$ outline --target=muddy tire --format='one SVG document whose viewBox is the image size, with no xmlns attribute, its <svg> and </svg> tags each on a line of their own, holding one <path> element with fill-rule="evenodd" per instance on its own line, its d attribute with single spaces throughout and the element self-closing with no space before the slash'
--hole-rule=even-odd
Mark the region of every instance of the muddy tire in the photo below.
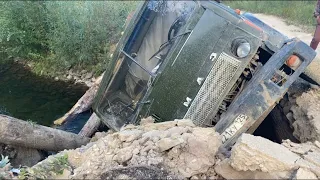
<svg viewBox="0 0 320 180">
<path fill-rule="evenodd" d="M 284 140 L 288 139 L 292 141 L 293 142 L 299 143 L 299 139 L 298 141 L 293 135 L 293 130 L 290 126 L 290 125 L 289 121 L 284 113 L 282 108 L 280 105 L 276 105 L 274 109 L 270 112 L 269 117 L 272 124 L 274 128 L 275 138 L 276 138 L 275 140 L 280 143 Z"/>
</svg>

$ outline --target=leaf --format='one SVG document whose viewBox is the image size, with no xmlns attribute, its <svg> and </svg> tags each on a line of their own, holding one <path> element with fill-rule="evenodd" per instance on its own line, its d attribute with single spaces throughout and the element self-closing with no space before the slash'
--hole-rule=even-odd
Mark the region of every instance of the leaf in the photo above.
<svg viewBox="0 0 320 180">
<path fill-rule="evenodd" d="M 1 154 L 0 168 L 2 168 L 6 166 L 9 162 L 10 160 L 9 161 L 8 156 L 5 156 L 5 157 Z"/>
</svg>

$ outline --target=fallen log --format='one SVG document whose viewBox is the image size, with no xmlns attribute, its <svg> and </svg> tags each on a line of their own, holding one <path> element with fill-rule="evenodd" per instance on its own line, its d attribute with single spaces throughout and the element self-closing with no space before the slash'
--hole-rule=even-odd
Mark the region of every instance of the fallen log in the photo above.
<svg viewBox="0 0 320 180">
<path fill-rule="evenodd" d="M 100 76 L 99 76 L 95 82 L 86 92 L 77 102 L 72 108 L 72 109 L 67 112 L 64 116 L 54 121 L 55 126 L 56 125 L 60 125 L 62 124 L 69 119 L 71 119 L 75 117 L 76 115 L 86 111 L 90 109 L 93 103 L 94 99 L 95 96 L 98 89 L 103 76 L 103 74 Z"/>
<path fill-rule="evenodd" d="M 90 139 L 85 137 L 80 136 L 76 134 L 67 132 L 60 130 L 31 123 L 26 121 L 21 120 L 8 116 L 0 114 L 0 143 L 11 145 L 24 147 L 43 150 L 54 151 L 60 151 L 66 149 L 73 149 L 79 147 L 88 143 Z"/>
<path fill-rule="evenodd" d="M 81 136 L 86 137 L 90 137 L 96 132 L 99 127 L 101 123 L 101 121 L 98 116 L 94 113 L 90 116 L 90 117 L 86 124 L 85 124 L 81 130 L 78 134 Z"/>
</svg>

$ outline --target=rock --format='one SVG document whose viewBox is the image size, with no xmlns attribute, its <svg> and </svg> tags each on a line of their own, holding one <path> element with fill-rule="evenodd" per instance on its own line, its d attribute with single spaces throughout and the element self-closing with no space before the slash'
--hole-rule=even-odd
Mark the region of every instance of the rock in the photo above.
<svg viewBox="0 0 320 180">
<path fill-rule="evenodd" d="M 252 171 L 259 170 L 263 172 L 284 171 L 290 170 L 295 167 L 295 162 L 301 157 L 293 153 L 283 146 L 279 144 L 274 143 L 269 140 L 259 137 L 248 134 L 243 134 L 237 141 L 233 148 L 231 152 L 230 163 L 233 168 L 240 171 L 245 171 L 249 170 Z"/>
<path fill-rule="evenodd" d="M 59 81 L 59 77 L 55 77 L 54 79 L 55 81 Z"/>
<path fill-rule="evenodd" d="M 127 148 L 120 149 L 117 154 L 114 158 L 114 160 L 115 160 L 119 163 L 121 164 L 126 162 L 130 160 L 132 158 L 133 154 L 133 149 L 134 151 L 133 147 L 125 147 Z"/>
<path fill-rule="evenodd" d="M 65 169 L 64 169 L 62 173 L 63 174 L 58 174 L 58 175 L 53 178 L 55 179 L 69 179 L 69 177 L 71 174 L 71 172 L 69 170 Z"/>
<path fill-rule="evenodd" d="M 184 142 L 184 140 L 180 138 L 164 138 L 160 140 L 159 140 L 156 145 L 159 147 L 160 151 L 161 152 L 165 151 Z"/>
<path fill-rule="evenodd" d="M 97 140 L 104 137 L 108 135 L 108 133 L 106 132 L 96 132 L 93 137 L 93 139 L 96 139 Z"/>
<path fill-rule="evenodd" d="M 166 137 L 177 136 L 187 132 L 189 130 L 183 127 L 173 127 L 167 130 L 166 131 Z"/>
<path fill-rule="evenodd" d="M 69 73 L 69 76 L 68 74 L 66 78 L 69 80 L 73 79 L 72 78 L 72 77 Z"/>
<path fill-rule="evenodd" d="M 293 180 L 302 179 L 318 179 L 316 175 L 310 171 L 306 169 L 302 168 L 299 168 L 293 178 Z"/>
<path fill-rule="evenodd" d="M 292 112 L 288 112 L 290 113 L 286 114 L 287 119 L 289 120 L 290 124 L 293 124 L 294 121 L 293 114 Z"/>
<path fill-rule="evenodd" d="M 300 160 L 299 158 L 296 162 L 296 167 L 298 167 L 306 169 L 317 175 L 319 178 L 320 176 L 320 167 L 302 158 Z"/>
<path fill-rule="evenodd" d="M 318 151 L 311 151 L 313 152 L 309 152 L 305 155 L 303 155 L 303 158 L 308 161 L 319 167 L 320 167 L 320 152 Z"/>
<path fill-rule="evenodd" d="M 302 142 L 320 140 L 320 103 L 319 105 L 320 97 L 320 91 L 318 90 L 314 90 L 314 89 L 307 92 L 302 93 L 302 95 L 297 97 L 295 102 L 297 103 L 293 106 L 292 106 L 291 110 L 293 114 L 294 121 L 292 125 L 294 130 L 294 131 L 293 135 Z"/>
<path fill-rule="evenodd" d="M 284 140 L 282 143 L 283 147 L 284 146 L 292 152 L 297 153 L 295 154 L 302 155 L 307 154 L 307 153 L 316 149 L 318 148 L 312 143 L 310 142 L 300 144 L 294 143 L 289 140 Z"/>
<path fill-rule="evenodd" d="M 291 175 L 291 172 L 270 172 L 270 173 L 258 171 L 259 170 L 253 171 L 238 171 L 233 168 L 232 167 L 229 163 L 229 160 L 225 160 L 216 165 L 214 169 L 216 173 L 226 179 L 290 179 Z"/>
<path fill-rule="evenodd" d="M 153 118 L 150 116 L 149 117 L 141 119 L 140 124 L 141 125 L 151 124 L 155 122 Z"/>
<path fill-rule="evenodd" d="M 196 127 L 196 126 L 192 121 L 192 120 L 187 119 L 184 119 L 180 120 L 174 120 L 177 122 L 177 126 L 186 127 Z"/>
<path fill-rule="evenodd" d="M 44 157 L 38 150 L 34 149 L 16 146 L 7 145 L 3 144 L 0 144 L 0 154 L 1 154 L 8 157 L 10 160 L 11 165 L 16 168 L 20 166 L 32 166 L 34 165 L 43 159 Z M 1 160 L 1 156 L 0 158 Z"/>
<path fill-rule="evenodd" d="M 129 142 L 130 142 L 139 138 L 140 138 L 143 132 L 144 131 L 138 130 L 123 130 L 125 131 L 120 131 L 118 135 L 119 135 L 119 139 L 124 142 L 124 141 Z"/>
<path fill-rule="evenodd" d="M 34 165 L 43 159 L 44 157 L 38 150 L 34 149 L 26 148 L 22 147 L 18 147 L 16 146 L 14 147 L 17 153 L 17 155 L 10 161 L 13 166 L 13 167 L 26 166 L 32 166 Z"/>
<path fill-rule="evenodd" d="M 319 141 L 315 141 L 314 143 L 319 149 L 320 147 L 320 142 Z"/>
<path fill-rule="evenodd" d="M 202 128 L 196 127 L 192 128 L 187 125 L 177 126 L 177 122 L 173 122 L 154 123 L 150 122 L 140 126 L 127 126 L 115 133 L 109 132 L 87 145 L 75 150 L 68 150 L 64 152 L 68 155 L 68 163 L 73 169 L 73 173 L 69 178 L 78 179 L 100 179 L 105 172 L 110 172 L 116 169 L 130 168 L 137 166 L 158 167 L 162 170 L 167 170 L 178 177 L 174 179 L 181 178 L 200 178 L 200 179 L 217 176 L 213 169 L 215 162 L 216 153 L 221 142 L 219 134 L 215 132 L 213 128 Z M 122 172 L 115 175 L 111 175 L 107 177 L 118 178 L 141 178 Z M 42 164 L 49 164 L 53 160 L 45 159 Z M 51 173 L 52 169 L 46 169 L 45 174 Z M 143 179 L 149 178 L 149 175 L 153 172 L 149 172 Z M 137 169 L 134 171 L 138 172 L 141 170 Z M 61 153 L 59 153 L 53 157 L 56 157 Z M 161 179 L 167 177 L 163 175 Z M 162 135 L 166 137 L 161 139 Z M 96 136 L 98 138 L 99 132 Z"/>
<path fill-rule="evenodd" d="M 143 134 L 142 137 L 149 138 L 149 139 L 153 139 L 157 137 L 159 137 L 164 133 L 162 131 L 156 130 L 153 130 L 149 131 Z"/>
<path fill-rule="evenodd" d="M 92 78 L 93 74 L 94 73 L 90 72 L 85 75 L 85 79 L 89 79 Z"/>
<path fill-rule="evenodd" d="M 86 86 L 90 87 L 94 84 L 93 83 L 89 81 L 85 81 Z"/>
<path fill-rule="evenodd" d="M 101 175 L 101 179 L 122 179 L 120 178 L 127 179 L 177 179 L 177 178 L 171 175 L 166 171 L 162 169 L 156 167 L 148 166 L 132 166 L 134 167 L 131 167 L 115 168 L 107 171 Z"/>
<path fill-rule="evenodd" d="M 80 70 L 82 71 L 78 74 L 84 74 L 88 72 L 85 70 Z"/>
</svg>

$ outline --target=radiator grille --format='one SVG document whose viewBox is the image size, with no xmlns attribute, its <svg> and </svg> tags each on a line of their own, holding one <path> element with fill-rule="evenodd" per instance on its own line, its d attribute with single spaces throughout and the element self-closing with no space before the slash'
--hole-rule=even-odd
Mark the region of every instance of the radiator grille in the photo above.
<svg viewBox="0 0 320 180">
<path fill-rule="evenodd" d="M 218 106 L 217 102 L 218 103 L 222 95 L 225 93 L 227 85 L 228 85 L 237 71 L 240 65 L 240 61 L 224 53 L 223 52 L 215 62 L 209 74 L 203 84 L 198 93 L 191 104 L 184 118 L 187 119 L 192 119 L 193 123 L 200 126 L 207 125 L 208 115 Z"/>
</svg>

